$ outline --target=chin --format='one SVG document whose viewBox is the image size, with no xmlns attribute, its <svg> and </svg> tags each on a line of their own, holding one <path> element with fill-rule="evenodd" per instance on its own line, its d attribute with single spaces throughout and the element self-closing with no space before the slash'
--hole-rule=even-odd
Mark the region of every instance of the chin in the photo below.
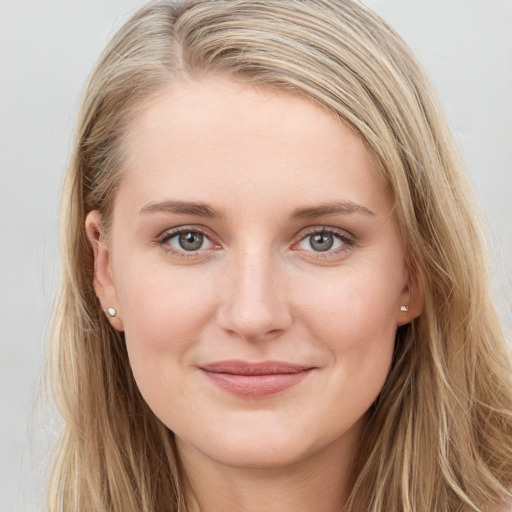
<svg viewBox="0 0 512 512">
<path fill-rule="evenodd" d="M 225 466 L 248 469 L 276 469 L 289 466 L 298 463 L 309 456 L 308 451 L 296 445 L 291 447 L 288 443 L 270 442 L 249 442 L 245 441 L 240 443 L 232 443 L 217 448 L 210 446 L 207 455 L 212 459 Z"/>
<path fill-rule="evenodd" d="M 178 449 L 182 451 L 200 453 L 218 464 L 230 467 L 250 469 L 278 469 L 298 464 L 312 458 L 328 456 L 333 450 L 340 453 L 345 451 L 347 445 L 354 446 L 351 432 L 356 433 L 359 429 L 350 427 L 346 429 L 322 431 L 320 423 L 316 432 L 312 425 L 296 425 L 292 427 L 287 424 L 258 422 L 254 421 L 249 425 L 227 428 L 226 422 L 216 431 L 212 431 L 198 443 L 198 436 L 178 440 Z"/>
</svg>

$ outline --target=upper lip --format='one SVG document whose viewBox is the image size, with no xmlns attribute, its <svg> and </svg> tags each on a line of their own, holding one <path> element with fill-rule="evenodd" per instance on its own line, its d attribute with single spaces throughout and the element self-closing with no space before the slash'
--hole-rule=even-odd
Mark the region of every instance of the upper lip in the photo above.
<svg viewBox="0 0 512 512">
<path fill-rule="evenodd" d="M 302 365 L 279 361 L 249 362 L 237 360 L 228 360 L 204 364 L 199 367 L 207 372 L 222 373 L 238 375 L 260 375 L 283 374 L 299 373 L 313 368 L 312 366 Z"/>
</svg>

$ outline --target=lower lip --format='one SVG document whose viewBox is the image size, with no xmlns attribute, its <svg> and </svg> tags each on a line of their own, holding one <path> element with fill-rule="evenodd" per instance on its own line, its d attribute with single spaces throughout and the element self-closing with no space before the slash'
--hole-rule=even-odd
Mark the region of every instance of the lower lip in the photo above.
<svg viewBox="0 0 512 512">
<path fill-rule="evenodd" d="M 245 375 L 226 373 L 219 373 L 202 370 L 206 376 L 215 384 L 219 387 L 236 395 L 247 398 L 261 398 L 278 393 L 298 384 L 308 376 L 312 369 L 308 369 L 300 372 L 277 374 L 249 375 Z"/>
</svg>

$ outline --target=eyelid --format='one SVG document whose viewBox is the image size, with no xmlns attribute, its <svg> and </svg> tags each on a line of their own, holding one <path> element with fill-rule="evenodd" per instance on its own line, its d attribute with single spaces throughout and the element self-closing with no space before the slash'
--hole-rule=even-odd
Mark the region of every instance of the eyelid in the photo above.
<svg viewBox="0 0 512 512">
<path fill-rule="evenodd" d="M 184 225 L 166 229 L 155 238 L 155 243 L 166 252 L 184 258 L 190 258 L 211 255 L 211 251 L 221 249 L 223 245 L 216 241 L 216 236 L 205 226 L 191 224 L 193 225 Z M 293 242 L 291 248 L 294 250 L 301 250 L 309 254 L 309 258 L 322 259 L 334 258 L 339 255 L 348 251 L 357 245 L 357 238 L 351 233 L 344 229 L 330 226 L 320 225 L 303 228 L 295 237 L 295 242 Z M 191 251 L 181 250 L 166 244 L 166 241 L 184 232 L 197 232 L 204 236 L 215 247 Z M 304 250 L 296 247 L 309 236 L 322 233 L 331 234 L 341 241 L 343 245 L 339 248 L 327 250 L 323 252 L 311 250 Z"/>
<path fill-rule="evenodd" d="M 314 234 L 323 233 L 327 233 L 336 235 L 348 240 L 352 241 L 354 244 L 356 241 L 356 237 L 350 232 L 345 229 L 340 228 L 332 226 L 324 225 L 316 225 L 314 226 L 310 226 L 303 229 L 297 234 L 295 238 L 300 241 L 310 235 Z"/>
<path fill-rule="evenodd" d="M 161 240 L 187 231 L 196 232 L 200 233 L 210 239 L 215 237 L 211 230 L 205 226 L 201 225 L 193 224 L 184 224 L 163 230 L 160 234 L 156 236 L 156 240 Z"/>
<path fill-rule="evenodd" d="M 214 240 L 215 237 L 211 234 L 210 230 L 203 226 L 193 225 L 184 225 L 173 228 L 168 228 L 155 238 L 156 243 L 166 252 L 182 257 L 197 257 L 204 254 L 206 252 L 220 248 L 222 245 Z M 184 232 L 193 232 L 198 233 L 205 237 L 213 246 L 212 248 L 202 249 L 195 251 L 189 251 L 177 249 L 170 245 L 166 245 L 166 242 Z"/>
<path fill-rule="evenodd" d="M 336 249 L 330 249 L 324 252 L 311 250 L 305 250 L 303 251 L 310 254 L 310 256 L 316 259 L 327 259 L 331 257 L 335 257 L 351 249 L 357 245 L 357 240 L 355 236 L 346 230 L 329 226 L 321 225 L 308 227 L 297 235 L 296 240 L 292 245 L 292 249 L 299 250 L 304 250 L 297 247 L 298 245 L 306 239 L 306 238 L 315 234 L 320 234 L 324 233 L 333 235 L 334 236 L 344 244 Z"/>
</svg>

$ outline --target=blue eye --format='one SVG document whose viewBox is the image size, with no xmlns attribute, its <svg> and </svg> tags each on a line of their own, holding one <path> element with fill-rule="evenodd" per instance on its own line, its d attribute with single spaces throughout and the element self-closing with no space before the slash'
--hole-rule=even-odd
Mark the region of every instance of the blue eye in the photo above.
<svg viewBox="0 0 512 512">
<path fill-rule="evenodd" d="M 160 241 L 161 245 L 165 245 L 179 252 L 196 252 L 201 250 L 213 248 L 214 244 L 200 231 L 189 229 L 185 229 L 172 233 L 167 233 Z"/>
<path fill-rule="evenodd" d="M 348 237 L 343 235 L 343 234 L 328 230 L 320 230 L 309 234 L 302 239 L 296 247 L 300 249 L 320 253 L 335 252 L 345 247 L 349 247 L 353 245 L 353 243 Z"/>
<path fill-rule="evenodd" d="M 183 232 L 176 236 L 178 244 L 181 248 L 187 251 L 195 251 L 200 249 L 203 245 L 205 237 L 201 233 L 193 232 Z"/>
<path fill-rule="evenodd" d="M 308 237 L 310 247 L 314 250 L 319 252 L 323 252 L 332 249 L 336 241 L 334 236 L 330 233 L 316 233 Z"/>
</svg>

